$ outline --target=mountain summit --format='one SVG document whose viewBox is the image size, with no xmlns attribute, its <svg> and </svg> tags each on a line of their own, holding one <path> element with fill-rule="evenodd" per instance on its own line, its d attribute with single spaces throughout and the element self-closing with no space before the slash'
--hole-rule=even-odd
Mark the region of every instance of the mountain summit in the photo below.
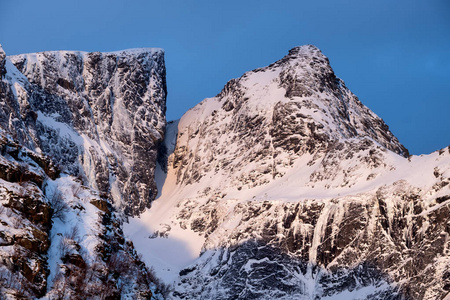
<svg viewBox="0 0 450 300">
<path fill-rule="evenodd" d="M 178 179 L 186 181 L 197 180 L 205 173 L 219 166 L 220 172 L 231 172 L 226 176 L 244 184 L 254 185 L 264 178 L 281 176 L 285 165 L 289 165 L 304 154 L 325 153 L 332 147 L 352 140 L 378 144 L 384 148 L 406 157 L 408 152 L 391 133 L 387 125 L 356 98 L 334 74 L 325 56 L 315 46 L 305 46 L 292 49 L 287 56 L 267 67 L 248 72 L 238 79 L 230 80 L 215 98 L 207 99 L 186 113 L 180 121 L 181 129 L 174 158 L 175 165 L 179 164 Z M 191 159 L 188 149 L 195 149 L 195 158 Z"/>
<path fill-rule="evenodd" d="M 445 270 L 448 266 L 447 217 L 443 217 L 449 209 L 450 150 L 446 149 L 423 157 L 411 157 L 382 120 L 361 103 L 335 75 L 327 59 L 315 46 L 295 47 L 282 59 L 266 67 L 247 72 L 239 78 L 230 80 L 216 97 L 206 99 L 190 110 L 178 121 L 169 125 L 165 143 L 173 152 L 168 158 L 168 173 L 157 176 L 159 183 L 165 178 L 161 197 L 154 202 L 151 209 L 124 227 L 138 248 L 167 282 L 175 282 L 174 298 L 301 299 L 332 299 L 346 295 L 355 298 L 392 299 L 432 299 L 444 297 L 449 278 Z M 175 254 L 162 251 L 171 243 L 181 250 Z M 176 259 L 183 254 L 186 260 Z"/>
</svg>

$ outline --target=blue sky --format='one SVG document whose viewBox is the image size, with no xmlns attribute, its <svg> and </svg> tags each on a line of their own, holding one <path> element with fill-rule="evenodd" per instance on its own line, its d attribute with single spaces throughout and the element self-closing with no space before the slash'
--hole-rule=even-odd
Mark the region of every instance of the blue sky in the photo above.
<svg viewBox="0 0 450 300">
<path fill-rule="evenodd" d="M 166 59 L 168 90 L 168 120 L 180 118 L 184 112 L 205 98 L 215 96 L 229 79 L 238 77 L 248 70 L 265 66 L 281 58 L 293 47 L 306 44 L 315 44 L 328 57 L 335 72 L 360 99 L 367 106 L 384 119 L 394 133 L 412 154 L 428 153 L 450 145 L 450 0 L 386 0 L 372 1 L 350 0 L 286 1 L 247 0 L 234 1 L 147 0 L 71 1 L 41 0 L 0 0 L 0 42 L 8 55 L 49 50 L 109 51 L 140 47 L 160 47 L 166 49 Z"/>
</svg>

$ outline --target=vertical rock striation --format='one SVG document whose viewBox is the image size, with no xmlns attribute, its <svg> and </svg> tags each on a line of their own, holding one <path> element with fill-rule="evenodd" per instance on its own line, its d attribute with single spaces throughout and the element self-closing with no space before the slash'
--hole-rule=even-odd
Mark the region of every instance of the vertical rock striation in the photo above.
<svg viewBox="0 0 450 300">
<path fill-rule="evenodd" d="M 154 177 L 157 150 L 164 133 L 166 88 L 163 52 L 158 49 L 139 49 L 110 53 L 50 52 L 7 57 L 0 46 L 0 298 L 34 299 L 44 297 L 50 299 L 74 298 L 145 299 L 161 299 L 164 288 L 150 270 L 142 263 L 131 242 L 127 241 L 122 231 L 123 213 L 130 215 L 137 214 L 148 207 L 156 192 Z M 116 214 L 112 202 L 120 209 Z"/>
<path fill-rule="evenodd" d="M 19 55 L 8 57 L 6 76 L 12 86 L 3 93 L 8 101 L 3 104 L 5 119 L 4 126 L 16 134 L 16 138 L 52 157 L 54 161 L 63 166 L 66 172 L 80 177 L 106 197 L 111 195 L 115 206 L 129 215 L 136 215 L 148 207 L 156 195 L 156 186 L 154 182 L 154 173 L 158 146 L 163 139 L 165 126 L 166 92 L 164 54 L 162 49 L 132 49 L 123 51 L 107 53 L 96 52 L 92 53 L 61 51 Z M 6 125 L 6 115 L 10 112 L 10 122 Z"/>
</svg>

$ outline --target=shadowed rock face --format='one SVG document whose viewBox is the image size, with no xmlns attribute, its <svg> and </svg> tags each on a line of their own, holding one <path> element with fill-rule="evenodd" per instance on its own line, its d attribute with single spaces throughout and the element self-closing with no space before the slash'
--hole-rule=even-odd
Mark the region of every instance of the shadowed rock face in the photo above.
<svg viewBox="0 0 450 300">
<path fill-rule="evenodd" d="M 323 268 L 312 265 L 298 257 L 285 253 L 277 247 L 269 245 L 259 240 L 249 240 L 236 247 L 211 250 L 204 253 L 202 262 L 194 267 L 180 271 L 181 278 L 173 295 L 177 299 L 190 299 L 201 295 L 205 298 L 226 299 L 320 299 L 327 297 L 331 300 L 342 292 L 367 289 L 367 293 L 359 293 L 360 299 L 404 299 L 404 295 L 389 284 L 389 278 L 376 267 L 367 263 L 363 263 L 349 268 L 336 269 L 331 272 Z"/>
<path fill-rule="evenodd" d="M 166 94 L 164 55 L 163 50 L 153 49 L 135 49 L 112 53 L 92 53 L 61 51 L 19 55 L 10 57 L 9 67 L 4 75 L 10 81 L 3 82 L 2 97 L 6 99 L 3 105 L 3 128 L 8 128 L 18 140 L 33 149 L 38 147 L 44 153 L 51 156 L 56 163 L 64 167 L 64 171 L 79 177 L 106 197 L 111 196 L 114 201 L 114 205 L 129 215 L 136 215 L 150 205 L 157 193 L 154 181 L 154 171 L 158 146 L 163 139 L 165 126 Z M 11 126 L 11 122 L 18 123 Z"/>
</svg>

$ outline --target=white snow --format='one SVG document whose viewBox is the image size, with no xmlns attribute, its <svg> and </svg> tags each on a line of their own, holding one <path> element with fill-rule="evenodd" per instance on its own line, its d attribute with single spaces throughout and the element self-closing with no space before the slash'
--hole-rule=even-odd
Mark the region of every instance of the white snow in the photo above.
<svg viewBox="0 0 450 300">
<path fill-rule="evenodd" d="M 28 83 L 28 79 L 14 66 L 9 58 L 6 58 L 5 63 L 6 75 L 4 80 L 9 82 L 11 86 L 11 89 L 15 97 L 20 101 L 24 101 L 26 98 L 26 93 L 24 89 L 24 88 Z"/>
<path fill-rule="evenodd" d="M 136 218 L 129 218 L 129 223 L 124 223 L 124 232 L 126 237 L 132 240 L 134 245 L 138 252 L 142 254 L 144 261 L 155 270 L 156 274 L 166 283 L 171 284 L 177 278 L 179 271 L 191 264 L 199 255 L 205 239 L 191 230 L 183 230 L 173 218 L 176 213 L 179 199 L 175 188 L 176 176 L 173 171 L 166 175 L 158 164 L 156 171 L 156 181 L 160 196 L 152 203 L 152 207 Z M 173 151 L 175 143 L 178 121 L 168 126 L 165 144 L 169 151 Z M 158 237 L 150 238 L 155 232 L 170 228 L 167 237 Z"/>
<path fill-rule="evenodd" d="M 385 284 L 381 286 L 374 286 L 372 285 L 366 286 L 352 290 L 352 291 L 348 290 L 344 290 L 336 294 L 334 294 L 328 297 L 322 297 L 321 299 L 325 300 L 329 299 L 330 300 L 363 300 L 368 299 L 368 296 L 372 295 L 385 289 L 387 290 L 390 287 L 386 284 Z"/>
<path fill-rule="evenodd" d="M 63 196 L 64 200 L 68 207 L 64 214 L 64 220 L 57 218 L 52 218 L 53 224 L 50 234 L 52 243 L 48 252 L 48 261 L 50 273 L 47 285 L 50 289 L 54 278 L 59 268 L 61 254 L 59 248 L 61 241 L 65 235 L 70 235 L 76 227 L 78 241 L 83 250 L 79 252 L 87 254 L 83 257 L 88 263 L 90 259 L 96 257 L 95 248 L 99 242 L 98 234 L 99 232 L 99 227 L 98 223 L 99 219 L 98 214 L 99 210 L 93 205 L 88 202 L 95 197 L 91 191 L 83 188 L 80 183 L 75 181 L 73 177 L 64 175 L 54 181 L 50 180 L 46 180 L 46 192 L 49 199 L 58 190 Z M 83 210 L 73 209 L 76 205 L 83 207 Z"/>
<path fill-rule="evenodd" d="M 39 111 L 38 112 L 38 121 L 47 126 L 54 129 L 58 132 L 61 137 L 64 137 L 69 139 L 78 144 L 83 144 L 83 140 L 81 136 L 77 133 L 74 130 L 74 129 L 69 126 L 65 123 L 60 122 L 56 121 L 55 117 L 59 116 L 58 115 L 54 115 L 48 116 L 43 113 Z"/>
</svg>

